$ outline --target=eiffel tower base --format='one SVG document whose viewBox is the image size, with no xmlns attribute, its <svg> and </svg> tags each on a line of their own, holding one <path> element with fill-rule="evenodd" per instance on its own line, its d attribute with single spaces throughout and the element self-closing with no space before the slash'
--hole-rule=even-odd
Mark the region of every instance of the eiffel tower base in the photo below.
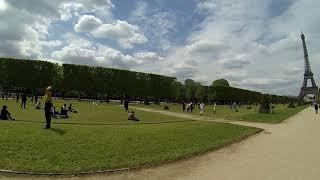
<svg viewBox="0 0 320 180">
<path fill-rule="evenodd" d="M 315 100 L 316 100 L 318 99 L 319 91 L 317 87 L 309 87 L 305 88 L 301 88 L 300 94 L 299 95 L 299 99 L 302 100 L 303 100 L 303 99 L 306 95 L 311 94 L 315 96 Z"/>
</svg>

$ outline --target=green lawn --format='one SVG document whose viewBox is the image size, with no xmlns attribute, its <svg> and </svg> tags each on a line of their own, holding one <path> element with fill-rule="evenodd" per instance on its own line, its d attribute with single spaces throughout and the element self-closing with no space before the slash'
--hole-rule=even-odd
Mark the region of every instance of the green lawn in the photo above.
<svg viewBox="0 0 320 180">
<path fill-rule="evenodd" d="M 298 106 L 295 108 L 288 108 L 287 105 L 276 105 L 275 114 L 258 114 L 259 106 L 251 105 L 252 109 L 247 109 L 247 106 L 242 106 L 237 113 L 229 108 L 229 106 L 221 105 L 216 106 L 216 113 L 213 112 L 213 106 L 207 105 L 205 109 L 203 116 L 215 118 L 222 118 L 232 120 L 247 121 L 251 122 L 272 123 L 279 123 L 287 119 L 291 116 L 305 109 L 309 105 L 303 106 Z M 137 107 L 150 108 L 150 109 L 163 110 L 164 105 L 144 105 L 138 104 L 133 106 Z M 182 105 L 176 104 L 171 104 L 167 106 L 171 109 L 169 111 L 175 112 L 182 113 Z M 193 113 L 188 113 L 186 114 L 199 115 L 199 109 L 200 108 L 196 107 Z"/>
<path fill-rule="evenodd" d="M 277 106 L 275 113 L 276 114 L 265 114 L 253 113 L 245 114 L 238 116 L 233 116 L 232 118 L 237 120 L 253 122 L 266 123 L 279 123 L 285 120 L 303 110 L 307 107 L 308 107 L 308 105 L 306 106 L 298 106 L 295 108 L 287 108 L 287 106 Z"/>
<path fill-rule="evenodd" d="M 211 117 L 216 118 L 227 118 L 231 116 L 242 114 L 250 113 L 255 111 L 254 109 L 250 110 L 248 110 L 245 108 L 244 107 L 240 109 L 240 111 L 236 113 L 230 110 L 231 109 L 227 106 L 221 105 L 216 106 L 216 113 L 213 113 L 213 106 L 207 105 L 205 108 L 205 110 L 203 116 Z M 151 105 L 135 104 L 134 107 L 139 107 L 152 109 L 159 110 L 164 110 L 164 105 L 155 105 L 153 104 Z M 173 112 L 182 113 L 182 105 L 178 104 L 169 104 L 169 111 Z M 190 113 L 185 112 L 185 113 L 193 115 L 199 115 L 199 109 L 197 105 L 196 107 L 193 112 L 193 113 L 188 112 Z"/>
<path fill-rule="evenodd" d="M 39 173 L 55 172 L 60 173 L 75 173 L 85 171 L 94 171 L 130 167 L 135 167 L 148 164 L 159 163 L 205 152 L 222 146 L 235 140 L 259 131 L 259 129 L 229 124 L 209 122 L 197 122 L 179 118 L 162 115 L 155 113 L 136 111 L 137 115 L 141 120 L 141 122 L 132 122 L 127 120 L 127 116 L 122 107 L 112 104 L 105 104 L 96 106 L 91 103 L 85 102 L 73 102 L 75 109 L 80 112 L 77 114 L 72 114 L 70 119 L 66 120 L 55 120 L 51 130 L 43 129 L 44 125 L 44 114 L 43 110 L 36 110 L 29 104 L 27 110 L 21 110 L 18 104 L 13 101 L 6 101 L 0 100 L 0 105 L 7 104 L 12 115 L 18 120 L 14 121 L 0 121 L 0 169 L 28 172 Z M 161 123 L 159 124 L 142 124 L 144 123 Z"/>
</svg>

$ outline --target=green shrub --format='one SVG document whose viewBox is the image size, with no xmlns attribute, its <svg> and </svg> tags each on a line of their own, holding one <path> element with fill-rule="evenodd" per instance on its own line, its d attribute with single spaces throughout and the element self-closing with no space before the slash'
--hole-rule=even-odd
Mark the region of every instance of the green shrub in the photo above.
<svg viewBox="0 0 320 180">
<path fill-rule="evenodd" d="M 270 107 L 270 99 L 269 95 L 263 95 L 263 99 L 259 110 L 259 113 L 268 114 L 271 112 Z"/>
<path fill-rule="evenodd" d="M 294 102 L 290 102 L 288 106 L 288 108 L 296 108 Z"/>
</svg>

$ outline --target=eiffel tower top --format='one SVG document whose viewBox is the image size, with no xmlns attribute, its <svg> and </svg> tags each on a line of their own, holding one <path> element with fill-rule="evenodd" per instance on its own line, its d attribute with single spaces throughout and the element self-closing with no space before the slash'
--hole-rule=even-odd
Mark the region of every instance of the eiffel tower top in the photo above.
<svg viewBox="0 0 320 180">
<path fill-rule="evenodd" d="M 311 66 L 310 63 L 307 50 L 305 39 L 305 35 L 301 32 L 301 37 L 303 45 L 304 56 L 305 70 L 305 74 L 312 74 Z"/>
</svg>

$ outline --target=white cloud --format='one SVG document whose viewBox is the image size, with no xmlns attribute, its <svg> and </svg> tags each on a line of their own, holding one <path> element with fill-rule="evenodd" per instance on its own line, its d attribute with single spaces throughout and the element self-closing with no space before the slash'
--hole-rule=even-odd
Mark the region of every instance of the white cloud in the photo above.
<svg viewBox="0 0 320 180">
<path fill-rule="evenodd" d="M 161 61 L 164 60 L 164 57 L 162 57 L 158 56 L 158 54 L 154 52 L 138 52 L 140 53 L 135 53 L 134 56 L 140 64 L 141 63 L 152 63 L 157 61 Z"/>
<path fill-rule="evenodd" d="M 198 3 L 196 12 L 207 15 L 204 21 L 199 24 L 187 39 L 185 44 L 171 49 L 167 55 L 168 62 L 164 65 L 168 71 L 173 71 L 181 77 L 197 79 L 205 79 L 209 85 L 214 80 L 221 77 L 229 79 L 235 86 L 280 94 L 286 94 L 297 95 L 303 78 L 303 55 L 301 41 L 299 32 L 301 25 L 307 32 L 307 42 L 312 66 L 320 67 L 320 63 L 311 60 L 320 57 L 315 48 L 320 46 L 315 43 L 320 37 L 317 32 L 320 28 L 320 23 L 316 19 L 320 17 L 317 13 L 317 9 L 318 1 L 308 0 L 295 0 L 291 2 L 289 7 L 285 11 L 274 16 L 269 7 L 274 2 L 268 1 L 254 2 L 250 0 L 235 0 L 227 1 L 205 0 Z M 192 67 L 187 70 L 183 68 L 173 68 L 177 65 L 186 64 L 193 61 L 194 67 L 197 71 L 193 71 Z M 320 77 L 317 72 L 314 77 Z M 309 13 L 304 13 L 307 8 Z M 293 67 L 289 71 L 287 67 Z"/>
<path fill-rule="evenodd" d="M 102 21 L 98 18 L 94 16 L 90 15 L 85 15 L 81 16 L 78 22 L 75 26 L 74 28 L 76 32 L 89 32 L 95 29 L 101 25 L 102 25 Z"/>
<path fill-rule="evenodd" d="M 177 18 L 175 12 L 171 11 L 162 11 L 164 10 L 157 7 L 152 6 L 146 1 L 136 1 L 135 9 L 131 12 L 130 16 L 129 21 L 139 25 L 140 29 L 145 33 L 147 37 L 152 37 L 148 42 L 150 46 L 152 46 L 160 51 L 165 51 L 169 49 L 172 45 L 169 36 L 169 34 L 176 31 L 176 26 Z"/>
<path fill-rule="evenodd" d="M 0 0 L 0 56 L 6 56 L 24 58 L 46 59 L 52 61 L 53 57 L 65 62 L 128 68 L 136 70 L 177 76 L 180 81 L 186 78 L 192 78 L 196 80 L 205 81 L 209 84 L 214 80 L 220 77 L 224 77 L 230 80 L 233 85 L 262 91 L 296 95 L 299 91 L 303 76 L 303 55 L 300 34 L 300 27 L 305 32 L 311 64 L 316 81 L 319 82 L 320 73 L 316 70 L 320 68 L 320 62 L 315 61 L 320 58 L 319 45 L 320 15 L 318 11 L 320 1 L 312 0 L 284 0 L 289 4 L 282 8 L 273 8 L 275 1 L 231 0 L 227 1 L 209 0 L 198 1 L 192 20 L 198 21 L 199 17 L 205 18 L 194 27 L 190 27 L 191 31 L 185 39 L 179 39 L 180 32 L 185 33 L 179 23 L 184 23 L 181 19 L 185 19 L 177 11 L 159 7 L 148 1 L 138 1 L 127 19 L 121 21 L 114 18 L 111 11 L 119 9 L 109 0 L 76 0 L 71 2 L 66 0 L 47 1 L 39 0 L 22 1 L 18 0 Z M 70 25 L 78 32 L 86 32 L 75 35 L 70 32 Z M 123 48 L 132 48 L 120 51 L 115 49 L 115 42 Z M 172 33 L 177 31 L 177 43 Z"/>
<path fill-rule="evenodd" d="M 42 41 L 39 43 L 43 46 L 51 48 L 52 47 L 57 47 L 62 45 L 63 44 L 62 41 L 58 40 L 54 40 L 52 41 Z"/>
<path fill-rule="evenodd" d="M 111 24 L 104 24 L 100 26 L 96 29 L 91 32 L 93 36 L 97 38 L 101 38 L 112 39 L 117 41 L 121 47 L 126 48 L 132 48 L 134 44 L 142 44 L 147 42 L 148 41 L 146 37 L 141 33 L 139 32 L 139 28 L 124 21 L 117 20 L 115 23 Z"/>
<path fill-rule="evenodd" d="M 83 5 L 80 3 L 63 3 L 59 5 L 60 20 L 65 21 L 67 21 L 74 16 L 78 16 L 79 15 L 79 11 L 81 12 L 85 11 L 82 9 L 84 9 Z"/>
<path fill-rule="evenodd" d="M 137 63 L 135 59 L 130 55 L 125 55 L 119 51 L 104 45 L 99 44 L 98 47 L 98 54 L 100 62 L 104 64 L 107 64 L 113 67 L 125 69 L 128 69 L 136 65 L 137 65 Z"/>
<path fill-rule="evenodd" d="M 250 64 L 252 63 L 250 61 L 245 58 L 248 58 L 244 55 L 238 55 L 238 56 L 228 59 L 224 59 L 219 62 L 225 69 L 241 69 Z"/>
<path fill-rule="evenodd" d="M 76 63 L 83 64 L 94 65 L 95 63 L 95 56 L 96 58 L 95 51 L 91 49 L 89 49 L 83 48 L 71 45 L 70 45 L 63 47 L 60 51 L 56 51 L 51 54 L 52 58 L 59 60 L 63 62 L 70 63 Z"/>
<path fill-rule="evenodd" d="M 198 3 L 197 6 L 197 12 L 201 13 L 205 12 L 214 11 L 217 7 L 218 9 L 217 5 L 218 4 L 214 1 L 205 0 L 203 1 Z"/>
<path fill-rule="evenodd" d="M 7 6 L 6 2 L 4 1 L 6 0 L 0 0 L 0 11 L 2 11 L 6 10 Z"/>
<path fill-rule="evenodd" d="M 123 54 L 123 53 L 108 46 L 101 44 L 93 44 L 88 40 L 72 34 L 65 35 L 65 40 L 67 43 L 67 45 L 57 51 L 51 52 L 51 59 L 55 59 L 60 62 L 81 64 L 92 65 L 96 65 L 109 67 L 125 69 L 129 69 L 134 67 L 139 64 L 144 63 L 139 59 L 130 55 Z M 151 51 L 150 54 L 151 56 Z"/>
</svg>

